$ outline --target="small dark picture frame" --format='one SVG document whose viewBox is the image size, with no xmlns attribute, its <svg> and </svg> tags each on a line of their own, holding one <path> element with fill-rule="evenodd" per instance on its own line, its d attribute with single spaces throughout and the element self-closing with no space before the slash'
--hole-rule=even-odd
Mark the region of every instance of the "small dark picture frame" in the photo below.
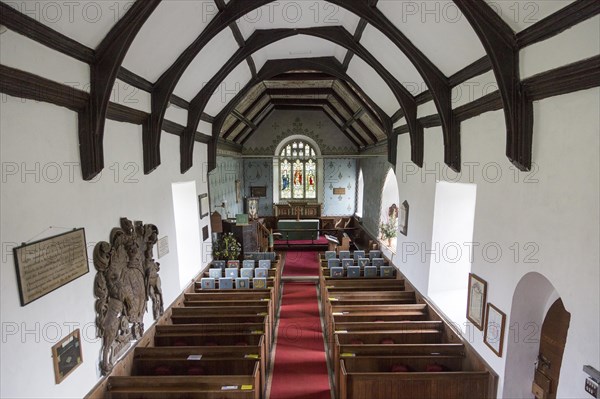
<svg viewBox="0 0 600 399">
<path fill-rule="evenodd" d="M 490 303 L 487 304 L 486 319 L 484 337 L 484 342 L 497 356 L 502 357 L 505 328 L 506 315 L 495 306 Z"/>
<path fill-rule="evenodd" d="M 266 197 L 267 186 L 251 186 L 250 189 L 250 196 L 253 197 Z"/>
<path fill-rule="evenodd" d="M 75 330 L 52 347 L 52 354 L 55 376 L 55 383 L 59 384 L 79 366 L 83 362 L 80 335 L 80 329 Z"/>
<path fill-rule="evenodd" d="M 480 330 L 483 330 L 486 310 L 487 282 L 472 273 L 469 273 L 468 288 L 468 296 L 466 317 L 474 326 Z"/>
</svg>

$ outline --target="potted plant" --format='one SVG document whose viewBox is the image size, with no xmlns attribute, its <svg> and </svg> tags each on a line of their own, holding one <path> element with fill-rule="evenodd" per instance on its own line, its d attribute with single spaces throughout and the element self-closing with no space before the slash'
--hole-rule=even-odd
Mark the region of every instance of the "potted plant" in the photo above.
<svg viewBox="0 0 600 399">
<path fill-rule="evenodd" d="M 241 252 L 241 245 L 235 238 L 232 233 L 226 233 L 213 244 L 213 259 L 218 260 L 239 260 Z"/>
<path fill-rule="evenodd" d="M 388 246 L 392 246 L 392 239 L 396 237 L 397 237 L 397 226 L 396 219 L 391 219 L 386 222 L 382 222 L 380 226 L 380 232 L 382 239 L 387 240 Z"/>
</svg>

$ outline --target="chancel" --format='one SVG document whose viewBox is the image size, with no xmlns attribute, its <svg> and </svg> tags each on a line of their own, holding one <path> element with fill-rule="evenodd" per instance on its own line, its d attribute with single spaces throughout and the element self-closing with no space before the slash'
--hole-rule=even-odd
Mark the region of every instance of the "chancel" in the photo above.
<svg viewBox="0 0 600 399">
<path fill-rule="evenodd" d="M 60 398 L 445 399 L 598 398 L 600 346 L 600 4 L 599 0 L 507 1 L 471 0 L 337 0 L 319 1 L 215 0 L 131 0 L 67 2 L 1 0 L 0 7 L 0 115 L 2 267 L 0 271 L 1 357 L 0 398 Z"/>
</svg>

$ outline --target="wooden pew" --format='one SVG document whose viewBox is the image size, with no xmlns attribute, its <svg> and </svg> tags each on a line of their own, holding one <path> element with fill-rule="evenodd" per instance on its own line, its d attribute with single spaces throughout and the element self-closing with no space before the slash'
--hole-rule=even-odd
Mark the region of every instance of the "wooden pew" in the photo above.
<svg viewBox="0 0 600 399">
<path fill-rule="evenodd" d="M 190 332 L 174 333 L 173 332 L 166 334 L 155 334 L 155 346 L 173 346 L 186 347 L 191 346 L 212 347 L 216 347 L 224 351 L 229 347 L 247 347 L 256 349 L 253 353 L 258 352 L 261 358 L 267 359 L 266 338 L 264 334 L 230 333 L 196 333 Z"/>
<path fill-rule="evenodd" d="M 203 359 L 227 359 L 231 360 L 240 359 L 253 359 L 260 362 L 261 385 L 262 388 L 266 387 L 266 373 L 268 369 L 268 359 L 261 357 L 260 352 L 261 348 L 257 346 L 229 346 L 223 347 L 219 346 L 215 347 L 210 346 L 196 347 L 156 347 L 136 348 L 135 351 L 134 359 L 170 359 L 187 359 L 191 356 L 196 356 L 201 355 Z"/>
<path fill-rule="evenodd" d="M 488 399 L 488 392 L 489 372 L 471 371 L 413 372 L 383 372 L 369 360 L 362 358 L 344 358 L 340 363 L 341 373 L 339 395 L 339 399 L 360 399 L 364 398 L 377 399 L 386 399 L 390 398 L 401 399 L 450 399 L 467 398 Z"/>
<path fill-rule="evenodd" d="M 262 398 L 260 388 L 255 383 L 254 375 L 245 376 L 233 375 L 186 376 L 131 376 L 109 377 L 109 399 L 239 399 L 258 399 Z M 226 386 L 237 386 L 236 390 L 222 390 Z"/>
</svg>

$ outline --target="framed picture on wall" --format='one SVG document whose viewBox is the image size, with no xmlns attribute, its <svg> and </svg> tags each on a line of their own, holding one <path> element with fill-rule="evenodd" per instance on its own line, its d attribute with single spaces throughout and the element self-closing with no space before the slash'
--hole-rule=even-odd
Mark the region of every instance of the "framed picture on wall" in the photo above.
<svg viewBox="0 0 600 399">
<path fill-rule="evenodd" d="M 467 319 L 476 327 L 480 330 L 483 330 L 485 317 L 487 288 L 487 282 L 472 273 L 469 274 L 468 289 L 467 314 L 466 315 Z"/>
<path fill-rule="evenodd" d="M 239 203 L 241 200 L 241 180 L 237 179 L 238 180 L 235 180 L 236 199 L 236 203 Z"/>
<path fill-rule="evenodd" d="M 484 336 L 484 342 L 497 356 L 502 357 L 506 315 L 495 306 L 488 302 L 487 307 L 487 313 Z"/>
<path fill-rule="evenodd" d="M 80 329 L 75 330 L 52 347 L 52 354 L 55 376 L 55 383 L 59 384 L 83 362 L 80 335 Z"/>
<path fill-rule="evenodd" d="M 250 189 L 250 193 L 251 197 L 266 197 L 267 193 L 267 186 L 251 186 Z"/>
<path fill-rule="evenodd" d="M 400 233 L 406 236 L 407 236 L 408 224 L 409 209 L 409 205 L 407 201 L 406 200 L 400 205 L 399 210 L 398 221 L 398 225 Z"/>
<path fill-rule="evenodd" d="M 200 219 L 204 218 L 204 217 L 208 216 L 209 212 L 209 203 L 208 194 L 205 193 L 198 196 L 199 202 L 199 209 Z"/>
</svg>

